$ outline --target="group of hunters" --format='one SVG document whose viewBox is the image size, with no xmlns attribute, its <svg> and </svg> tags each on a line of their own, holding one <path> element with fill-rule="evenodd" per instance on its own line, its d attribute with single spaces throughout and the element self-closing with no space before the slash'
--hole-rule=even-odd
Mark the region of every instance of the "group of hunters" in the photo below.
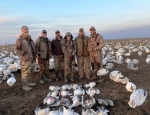
<svg viewBox="0 0 150 115">
<path fill-rule="evenodd" d="M 90 37 L 86 36 L 82 27 L 81 29 L 80 27 L 78 36 L 74 39 L 73 40 L 73 35 L 69 32 L 67 32 L 64 38 L 62 37 L 60 32 L 59 30 L 55 31 L 56 38 L 51 41 L 47 38 L 47 31 L 42 29 L 41 36 L 34 42 L 29 34 L 29 30 L 27 26 L 23 26 L 21 29 L 22 33 L 16 41 L 15 48 L 15 49 L 20 58 L 21 70 L 22 78 L 23 90 L 28 91 L 29 91 L 33 88 L 30 88 L 36 85 L 36 83 L 32 83 L 31 80 L 33 76 L 34 71 L 34 67 L 37 57 L 39 67 L 40 77 L 40 83 L 43 84 L 48 81 L 49 82 L 54 80 L 50 77 L 49 70 L 49 60 L 52 56 L 54 60 L 54 62 L 55 81 L 59 81 L 61 77 L 64 79 L 65 83 L 67 83 L 69 78 L 71 82 L 75 81 L 74 79 L 74 73 L 76 61 L 75 60 L 75 56 L 77 59 L 78 71 L 79 75 L 79 79 L 83 79 L 85 77 L 90 80 L 97 78 L 97 71 L 102 68 L 101 52 L 103 45 L 103 38 L 100 34 L 96 33 L 96 31 L 95 27 L 91 26 L 90 29 L 90 33 L 91 33 Z M 99 82 L 103 82 L 105 78 L 101 77 L 98 81 Z M 60 78 L 59 76 L 59 72 L 61 72 L 61 76 Z M 91 66 L 92 68 L 92 73 L 91 70 Z"/>
</svg>

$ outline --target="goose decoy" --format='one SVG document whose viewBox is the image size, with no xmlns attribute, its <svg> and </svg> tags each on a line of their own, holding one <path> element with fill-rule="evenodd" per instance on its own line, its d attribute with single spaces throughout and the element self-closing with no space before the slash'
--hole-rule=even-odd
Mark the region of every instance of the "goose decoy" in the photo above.
<svg viewBox="0 0 150 115">
<path fill-rule="evenodd" d="M 136 90 L 136 85 L 134 83 L 130 82 L 129 81 L 126 85 L 126 90 L 130 92 L 132 92 Z"/>
<path fill-rule="evenodd" d="M 130 97 L 130 101 L 128 103 L 131 108 L 136 108 L 134 107 L 140 106 L 145 102 L 147 95 L 147 91 L 146 91 L 142 89 L 138 89 L 134 91 L 133 92 Z"/>
</svg>

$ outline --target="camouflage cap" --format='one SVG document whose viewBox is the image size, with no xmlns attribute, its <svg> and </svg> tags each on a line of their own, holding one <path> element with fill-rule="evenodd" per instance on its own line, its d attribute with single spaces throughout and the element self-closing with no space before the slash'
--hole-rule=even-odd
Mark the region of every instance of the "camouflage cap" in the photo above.
<svg viewBox="0 0 150 115">
<path fill-rule="evenodd" d="M 84 31 L 84 29 L 82 28 L 80 28 L 79 31 Z"/>
<path fill-rule="evenodd" d="M 67 32 L 65 36 L 72 36 L 71 32 Z"/>
<path fill-rule="evenodd" d="M 90 30 L 95 30 L 95 28 L 96 27 L 92 26 L 91 25 Z"/>
<path fill-rule="evenodd" d="M 73 39 L 73 37 L 71 33 L 72 32 L 67 32 L 64 38 L 65 39 L 68 37 L 66 36 L 71 36 L 71 39 Z"/>
</svg>

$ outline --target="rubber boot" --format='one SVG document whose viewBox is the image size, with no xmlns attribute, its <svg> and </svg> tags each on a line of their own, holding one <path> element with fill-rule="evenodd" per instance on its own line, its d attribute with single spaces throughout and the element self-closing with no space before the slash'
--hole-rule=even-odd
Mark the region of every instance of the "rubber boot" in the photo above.
<svg viewBox="0 0 150 115">
<path fill-rule="evenodd" d="M 45 84 L 44 77 L 46 75 L 42 74 L 41 75 L 40 83 L 43 84 Z"/>
<path fill-rule="evenodd" d="M 45 78 L 46 76 L 45 81 L 50 82 L 53 80 L 51 79 L 50 78 L 49 73 L 45 73 Z"/>
<path fill-rule="evenodd" d="M 55 72 L 55 81 L 59 81 L 58 72 Z"/>
<path fill-rule="evenodd" d="M 65 83 L 68 83 L 68 76 L 66 74 L 64 77 L 65 79 Z"/>
<path fill-rule="evenodd" d="M 74 76 L 73 73 L 70 77 L 70 79 L 73 83 L 75 80 L 74 81 Z"/>
<path fill-rule="evenodd" d="M 22 79 L 23 89 L 23 90 L 28 91 L 32 90 L 31 86 L 30 88 L 29 86 L 28 88 L 27 81 L 26 79 Z"/>
<path fill-rule="evenodd" d="M 29 76 L 27 85 L 31 87 L 37 86 L 36 85 L 36 83 L 32 83 L 31 80 L 31 76 L 30 78 Z"/>
</svg>

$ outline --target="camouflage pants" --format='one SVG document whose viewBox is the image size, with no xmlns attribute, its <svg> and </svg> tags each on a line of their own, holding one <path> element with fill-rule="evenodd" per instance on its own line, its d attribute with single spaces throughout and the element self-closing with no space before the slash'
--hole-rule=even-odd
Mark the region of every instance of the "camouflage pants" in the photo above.
<svg viewBox="0 0 150 115">
<path fill-rule="evenodd" d="M 81 56 L 82 57 L 77 57 L 78 67 L 79 76 L 82 78 L 83 76 L 84 78 L 84 72 L 86 76 L 86 78 L 90 78 L 91 70 L 90 65 L 90 61 L 89 57 L 85 57 Z"/>
<path fill-rule="evenodd" d="M 21 71 L 22 79 L 27 79 L 31 77 L 34 72 L 34 66 L 35 62 L 33 61 L 21 61 Z"/>
<path fill-rule="evenodd" d="M 40 74 L 49 74 L 49 60 L 45 59 L 38 58 L 38 62 Z"/>
<path fill-rule="evenodd" d="M 94 51 L 90 53 L 90 62 L 93 63 L 101 63 L 102 59 L 101 61 L 101 51 L 97 52 L 99 51 Z"/>
<path fill-rule="evenodd" d="M 73 61 L 70 61 L 68 58 L 68 56 L 65 56 L 64 59 L 64 74 L 65 76 L 69 75 L 73 75 L 74 74 L 75 66 L 75 59 L 74 57 Z"/>
<path fill-rule="evenodd" d="M 53 56 L 54 58 L 54 63 L 55 69 L 54 67 L 55 72 L 56 72 L 60 71 L 64 69 L 64 56 L 63 55 L 59 55 L 57 56 Z"/>
<path fill-rule="evenodd" d="M 102 56 L 101 51 L 97 52 L 99 51 L 94 51 L 90 53 L 90 62 L 94 64 L 94 69 L 92 68 L 94 70 L 92 70 L 94 74 L 96 74 L 98 70 L 102 67 L 102 63 L 101 54 Z M 98 68 L 98 64 L 100 64 L 100 68 Z"/>
</svg>

